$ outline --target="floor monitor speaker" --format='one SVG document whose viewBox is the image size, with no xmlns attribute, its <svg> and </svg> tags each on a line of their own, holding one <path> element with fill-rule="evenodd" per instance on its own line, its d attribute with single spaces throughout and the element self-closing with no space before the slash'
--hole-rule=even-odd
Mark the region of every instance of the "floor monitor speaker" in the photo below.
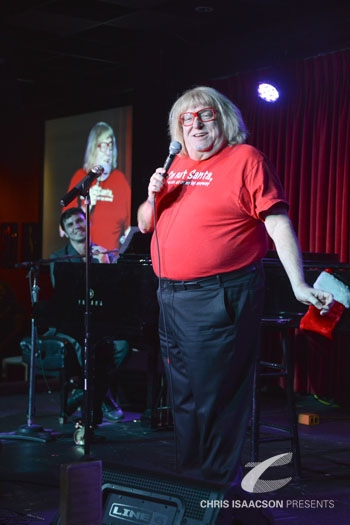
<svg viewBox="0 0 350 525">
<path fill-rule="evenodd" d="M 102 476 L 102 485 L 103 525 L 210 525 L 214 524 L 221 525 L 229 523 L 222 515 L 221 503 L 224 499 L 226 487 L 222 485 L 215 485 L 190 478 L 182 477 L 176 475 L 136 470 L 124 467 L 118 467 L 114 469 L 103 469 Z"/>
</svg>

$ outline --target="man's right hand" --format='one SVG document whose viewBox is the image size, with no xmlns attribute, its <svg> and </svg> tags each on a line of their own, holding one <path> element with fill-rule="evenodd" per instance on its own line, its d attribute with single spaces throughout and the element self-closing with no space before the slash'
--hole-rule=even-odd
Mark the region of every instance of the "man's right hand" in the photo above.
<svg viewBox="0 0 350 525">
<path fill-rule="evenodd" d="M 101 194 L 101 188 L 98 183 L 91 187 L 89 191 L 90 195 L 90 205 L 91 207 L 95 206 L 97 201 L 98 201 Z"/>
<path fill-rule="evenodd" d="M 152 176 L 151 175 L 150 181 L 148 187 L 148 201 L 151 203 L 155 202 L 154 201 L 155 195 L 160 192 L 161 192 L 166 182 L 165 173 L 165 172 L 164 168 L 158 168 Z"/>
</svg>

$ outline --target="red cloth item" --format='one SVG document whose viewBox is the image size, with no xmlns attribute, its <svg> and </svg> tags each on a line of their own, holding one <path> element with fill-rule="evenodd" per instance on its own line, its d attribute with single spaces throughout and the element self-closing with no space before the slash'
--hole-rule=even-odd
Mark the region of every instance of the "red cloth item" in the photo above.
<svg viewBox="0 0 350 525">
<path fill-rule="evenodd" d="M 312 331 L 320 334 L 331 340 L 333 339 L 333 331 L 336 325 L 339 321 L 345 309 L 344 305 L 336 301 L 334 301 L 333 305 L 327 315 L 321 316 L 319 310 L 315 306 L 311 305 L 306 314 L 302 318 L 300 322 L 300 328 L 304 330 Z"/>
<path fill-rule="evenodd" d="M 320 315 L 320 311 L 315 306 L 311 305 L 306 313 L 302 318 L 300 322 L 300 329 L 311 331 L 321 334 L 332 341 L 334 329 L 341 318 L 345 309 L 350 307 L 350 288 L 344 283 L 338 279 L 333 275 L 331 270 L 327 269 L 319 275 L 314 284 L 314 288 L 332 293 L 334 298 L 334 301 L 329 311 L 326 315 Z"/>
</svg>

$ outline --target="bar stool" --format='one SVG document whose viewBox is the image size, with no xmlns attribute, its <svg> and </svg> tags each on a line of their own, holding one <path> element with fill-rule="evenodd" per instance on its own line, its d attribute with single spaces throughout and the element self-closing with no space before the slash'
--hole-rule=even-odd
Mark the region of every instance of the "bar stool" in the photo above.
<svg viewBox="0 0 350 525">
<path fill-rule="evenodd" d="M 295 475 L 300 478 L 301 470 L 301 465 L 299 439 L 298 432 L 298 421 L 295 404 L 294 391 L 294 370 L 291 345 L 290 329 L 297 327 L 295 321 L 292 317 L 266 317 L 261 320 L 261 327 L 262 333 L 267 329 L 276 330 L 280 337 L 282 354 L 280 362 L 263 361 L 259 355 L 255 366 L 252 407 L 251 426 L 251 434 L 250 451 L 251 461 L 256 462 L 259 460 L 259 445 L 266 442 L 290 441 L 293 455 L 293 464 Z M 286 382 L 285 384 L 287 401 L 287 411 L 289 427 L 283 427 L 270 423 L 261 421 L 261 405 L 260 401 L 261 381 L 262 377 L 275 377 L 279 378 L 284 377 Z M 271 429 L 271 433 L 263 437 L 260 432 L 262 427 Z"/>
</svg>

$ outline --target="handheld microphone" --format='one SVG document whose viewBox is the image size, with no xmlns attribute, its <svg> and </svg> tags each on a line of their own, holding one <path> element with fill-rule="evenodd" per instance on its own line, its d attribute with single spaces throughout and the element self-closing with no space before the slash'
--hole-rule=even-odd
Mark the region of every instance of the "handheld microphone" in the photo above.
<svg viewBox="0 0 350 525">
<path fill-rule="evenodd" d="M 91 171 L 74 187 L 63 197 L 61 198 L 60 203 L 62 206 L 66 206 L 75 198 L 79 195 L 86 196 L 91 185 L 94 180 L 103 174 L 104 170 L 103 166 L 99 165 L 91 169 Z"/>
<path fill-rule="evenodd" d="M 169 150 L 169 154 L 163 166 L 164 170 L 165 168 L 165 173 L 162 175 L 165 177 L 167 176 L 167 172 L 169 169 L 176 155 L 177 154 L 181 151 L 182 147 L 182 145 L 177 141 L 173 141 L 170 143 Z"/>
</svg>

